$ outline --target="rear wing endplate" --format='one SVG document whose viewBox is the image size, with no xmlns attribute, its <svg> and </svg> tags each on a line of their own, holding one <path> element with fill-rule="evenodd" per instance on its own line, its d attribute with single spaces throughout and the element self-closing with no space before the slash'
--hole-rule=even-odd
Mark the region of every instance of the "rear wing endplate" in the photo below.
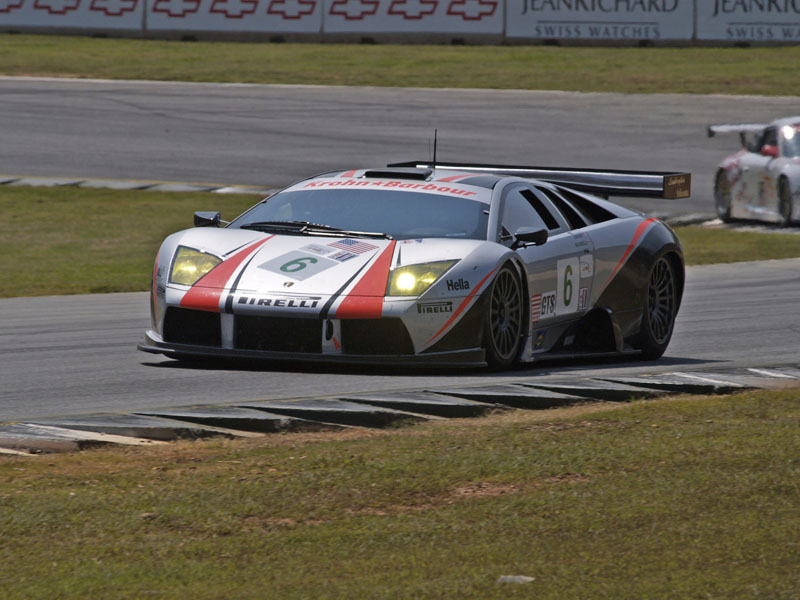
<svg viewBox="0 0 800 600">
<path fill-rule="evenodd" d="M 683 172 L 657 172 L 564 168 L 548 167 L 496 165 L 465 163 L 411 161 L 388 165 L 388 167 L 409 167 L 472 172 L 489 175 L 512 176 L 536 179 L 582 191 L 605 196 L 618 196 L 651 197 L 669 199 L 689 198 L 691 191 L 691 174 Z"/>
</svg>

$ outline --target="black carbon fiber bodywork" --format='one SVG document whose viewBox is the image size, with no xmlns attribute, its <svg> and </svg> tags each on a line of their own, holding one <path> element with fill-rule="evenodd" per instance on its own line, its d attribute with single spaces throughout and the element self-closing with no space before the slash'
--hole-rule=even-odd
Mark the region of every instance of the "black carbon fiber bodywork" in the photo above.
<svg viewBox="0 0 800 600">
<path fill-rule="evenodd" d="M 685 280 L 685 268 L 680 241 L 671 229 L 659 222 L 657 226 L 649 229 L 638 246 L 632 253 L 624 265 L 616 274 L 598 300 L 596 306 L 602 309 L 608 309 L 626 347 L 638 348 L 638 339 L 642 318 L 645 298 L 650 278 L 651 268 L 661 256 L 669 256 L 676 279 L 676 314 L 680 306 Z"/>
</svg>

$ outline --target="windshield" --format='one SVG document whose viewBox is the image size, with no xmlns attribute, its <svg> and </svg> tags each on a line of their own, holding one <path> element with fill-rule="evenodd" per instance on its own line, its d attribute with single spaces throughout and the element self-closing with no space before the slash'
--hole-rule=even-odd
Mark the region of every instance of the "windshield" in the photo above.
<svg viewBox="0 0 800 600">
<path fill-rule="evenodd" d="M 793 126 L 785 126 L 782 131 L 783 135 L 782 151 L 782 155 L 786 157 L 800 157 L 800 128 L 797 124 Z"/>
<path fill-rule="evenodd" d="M 260 204 L 231 223 L 230 227 L 239 228 L 249 223 L 284 221 L 303 221 L 353 231 L 380 232 L 389 235 L 395 239 L 414 239 L 430 237 L 473 239 L 487 239 L 488 205 L 480 201 L 437 194 L 380 190 L 325 189 L 321 190 L 305 190 L 279 193 Z"/>
</svg>

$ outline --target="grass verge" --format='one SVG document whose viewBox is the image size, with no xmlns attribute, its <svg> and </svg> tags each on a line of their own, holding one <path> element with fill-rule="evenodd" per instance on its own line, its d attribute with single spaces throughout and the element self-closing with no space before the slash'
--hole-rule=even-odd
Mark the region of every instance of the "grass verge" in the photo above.
<svg viewBox="0 0 800 600">
<path fill-rule="evenodd" d="M 156 252 L 163 239 L 169 234 L 192 226 L 193 212 L 197 210 L 220 210 L 224 219 L 231 219 L 259 200 L 258 196 L 199 193 L 167 193 L 102 189 L 15 187 L 2 187 L 0 191 L 0 289 L 0 297 L 139 291 L 148 289 Z"/>
<path fill-rule="evenodd" d="M 168 193 L 75 188 L 0 187 L 0 212 L 4 217 L 0 222 L 0 297 L 139 291 L 149 290 L 152 263 L 161 241 L 169 234 L 192 226 L 192 213 L 197 210 L 220 210 L 224 219 L 232 219 L 258 201 L 258 196 L 202 193 Z M 780 258 L 800 257 L 800 236 L 686 227 L 676 229 L 684 245 L 688 265 Z"/>
<path fill-rule="evenodd" d="M 481 419 L 438 422 L 391 431 L 274 435 L 256 440 L 192 442 L 145 449 L 112 449 L 34 458 L 0 457 L 0 561 L 0 586 L 4 598 L 344 598 L 797 598 L 800 479 L 800 409 L 796 391 L 757 391 L 725 397 L 683 397 L 618 405 L 598 404 L 536 412 L 514 411 Z M 501 575 L 526 575 L 535 579 L 524 585 L 496 583 Z"/>
<path fill-rule="evenodd" d="M 800 61 L 800 47 L 750 48 L 621 48 L 520 46 L 460 46 L 244 43 L 228 42 L 191 42 L 0 34 L 0 74 L 9 75 L 256 83 L 559 90 L 590 92 L 800 95 L 800 80 L 796 76 L 796 66 Z"/>
</svg>

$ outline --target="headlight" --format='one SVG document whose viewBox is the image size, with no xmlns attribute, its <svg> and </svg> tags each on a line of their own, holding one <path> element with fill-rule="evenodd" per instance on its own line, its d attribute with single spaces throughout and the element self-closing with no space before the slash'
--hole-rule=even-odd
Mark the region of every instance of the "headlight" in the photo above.
<svg viewBox="0 0 800 600">
<path fill-rule="evenodd" d="M 179 246 L 174 258 L 170 275 L 170 282 L 185 285 L 193 285 L 202 277 L 223 261 L 216 256 L 183 246 Z"/>
<path fill-rule="evenodd" d="M 447 271 L 459 261 L 450 260 L 406 266 L 394 269 L 390 273 L 387 294 L 389 296 L 417 296 L 421 294 L 437 281 Z"/>
</svg>

